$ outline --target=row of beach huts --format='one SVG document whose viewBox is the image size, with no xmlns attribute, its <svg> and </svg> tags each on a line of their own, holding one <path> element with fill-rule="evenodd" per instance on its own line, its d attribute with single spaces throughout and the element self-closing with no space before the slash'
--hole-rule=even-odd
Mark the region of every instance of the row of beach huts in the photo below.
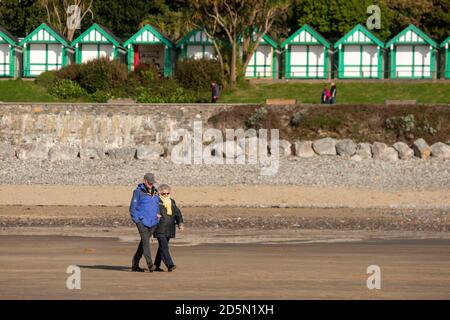
<svg viewBox="0 0 450 320">
<path fill-rule="evenodd" d="M 385 44 L 363 26 L 359 24 L 336 42 L 332 44 L 310 26 L 304 25 L 280 45 L 268 36 L 264 36 L 246 71 L 246 78 L 291 79 L 327 79 L 331 78 L 352 79 L 450 79 L 450 36 L 440 45 L 414 25 L 410 25 Z M 215 59 L 215 49 L 211 40 L 202 30 L 194 30 L 176 43 L 171 41 L 154 27 L 146 25 L 124 43 L 106 28 L 96 23 L 71 42 L 48 23 L 43 23 L 23 39 L 17 39 L 0 25 L 0 78 L 29 78 L 36 77 L 44 71 L 55 70 L 72 63 L 82 63 L 102 57 L 119 60 L 127 64 L 130 71 L 142 63 L 156 63 L 165 77 L 173 75 L 176 59 L 182 59 L 186 57 Z"/>
</svg>

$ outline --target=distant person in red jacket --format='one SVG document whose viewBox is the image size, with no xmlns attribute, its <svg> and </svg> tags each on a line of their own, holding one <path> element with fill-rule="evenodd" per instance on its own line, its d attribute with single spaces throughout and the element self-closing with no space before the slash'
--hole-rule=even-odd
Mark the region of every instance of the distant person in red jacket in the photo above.
<svg viewBox="0 0 450 320">
<path fill-rule="evenodd" d="M 335 83 L 333 81 L 331 84 L 331 88 L 330 93 L 331 95 L 329 101 L 330 104 L 336 104 L 337 88 Z"/>
<path fill-rule="evenodd" d="M 330 90 L 329 90 L 327 85 L 325 85 L 323 90 L 322 95 L 321 103 L 324 104 L 328 104 L 330 100 L 331 96 L 331 94 Z"/>
</svg>

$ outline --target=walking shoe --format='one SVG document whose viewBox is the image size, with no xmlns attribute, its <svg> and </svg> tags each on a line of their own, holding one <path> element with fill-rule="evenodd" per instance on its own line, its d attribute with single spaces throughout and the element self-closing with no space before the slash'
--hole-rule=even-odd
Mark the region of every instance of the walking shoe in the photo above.
<svg viewBox="0 0 450 320">
<path fill-rule="evenodd" d="M 144 272 L 146 271 L 138 266 L 133 266 L 131 270 L 133 272 Z"/>
<path fill-rule="evenodd" d="M 153 264 L 149 266 L 149 272 L 154 272 L 156 269 L 157 268 L 156 265 Z"/>
<path fill-rule="evenodd" d="M 168 267 L 168 272 L 171 272 L 175 270 L 176 269 L 176 265 L 172 265 Z"/>
<path fill-rule="evenodd" d="M 164 270 L 159 267 L 156 267 L 155 272 L 164 272 Z"/>
</svg>

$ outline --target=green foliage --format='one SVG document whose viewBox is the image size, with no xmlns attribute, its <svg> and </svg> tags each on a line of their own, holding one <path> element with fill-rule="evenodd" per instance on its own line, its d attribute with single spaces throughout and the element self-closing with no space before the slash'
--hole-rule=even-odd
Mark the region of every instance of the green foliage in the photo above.
<svg viewBox="0 0 450 320">
<path fill-rule="evenodd" d="M 146 83 L 159 79 L 160 75 L 159 76 L 159 71 L 156 66 L 157 65 L 153 64 L 142 63 L 135 69 L 134 74 L 138 80 L 144 83 Z"/>
<path fill-rule="evenodd" d="M 86 92 L 77 82 L 70 80 L 66 79 L 62 79 L 54 82 L 51 86 L 48 91 L 52 95 L 61 99 L 76 99 L 81 97 L 86 96 Z"/>
<path fill-rule="evenodd" d="M 245 125 L 247 129 L 255 129 L 257 130 L 262 128 L 264 123 L 267 119 L 268 111 L 266 107 L 263 107 L 256 109 L 256 111 L 250 116 L 245 120 Z"/>
<path fill-rule="evenodd" d="M 157 81 L 153 83 L 148 87 L 139 89 L 139 93 L 137 97 L 137 102 L 140 103 L 195 103 L 198 99 L 197 95 L 193 92 L 185 89 L 179 85 L 176 81 L 170 80 L 163 80 L 161 81 Z"/>
<path fill-rule="evenodd" d="M 34 0 L 0 0 L 0 25 L 16 36 L 24 37 L 46 20 L 45 10 Z"/>
<path fill-rule="evenodd" d="M 128 78 L 128 71 L 126 65 L 123 64 L 117 61 L 112 61 L 105 58 L 93 60 L 81 65 L 81 68 L 78 81 L 80 85 L 88 91 L 88 93 L 93 93 L 99 90 L 107 90 L 113 88 L 117 88 L 125 84 Z"/>
<path fill-rule="evenodd" d="M 42 87 L 46 89 L 50 88 L 57 79 L 57 72 L 55 71 L 47 71 L 42 73 L 36 78 L 35 83 Z"/>
<path fill-rule="evenodd" d="M 114 93 L 108 90 L 98 90 L 89 96 L 91 101 L 98 103 L 104 103 L 108 102 L 108 100 L 115 98 Z"/>
<path fill-rule="evenodd" d="M 71 64 L 64 67 L 56 72 L 56 76 L 60 79 L 68 79 L 74 81 L 79 81 L 81 72 L 83 65 L 81 64 Z"/>
<path fill-rule="evenodd" d="M 184 88 L 193 90 L 199 92 L 210 92 L 210 86 L 212 81 L 216 81 L 219 85 L 223 86 L 223 80 L 220 65 L 216 60 L 206 59 L 184 59 L 177 62 L 175 77 L 176 79 Z"/>
<path fill-rule="evenodd" d="M 337 131 L 342 125 L 342 119 L 336 117 L 324 115 L 318 115 L 314 117 L 313 117 L 307 125 L 310 129 L 313 128 L 319 128 L 323 130 L 330 131 Z"/>
</svg>

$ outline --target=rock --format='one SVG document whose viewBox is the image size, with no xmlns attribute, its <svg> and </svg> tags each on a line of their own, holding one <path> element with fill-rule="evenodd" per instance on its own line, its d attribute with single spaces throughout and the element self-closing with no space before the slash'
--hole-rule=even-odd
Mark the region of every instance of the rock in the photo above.
<svg viewBox="0 0 450 320">
<path fill-rule="evenodd" d="M 413 157 L 414 156 L 414 152 L 406 143 L 400 142 L 398 142 L 393 145 L 393 148 L 398 152 L 400 160 L 401 159 L 408 159 Z"/>
<path fill-rule="evenodd" d="M 351 159 L 352 161 L 361 162 L 363 159 L 360 155 L 356 154 L 352 156 Z"/>
<path fill-rule="evenodd" d="M 79 154 L 78 148 L 77 148 L 70 146 L 63 145 L 57 144 L 50 149 L 49 153 L 49 157 L 50 161 L 54 162 L 57 161 L 65 161 L 72 160 L 78 157 L 78 152 Z"/>
<path fill-rule="evenodd" d="M 294 144 L 295 154 L 297 157 L 304 158 L 309 158 L 315 156 L 315 153 L 312 147 L 312 141 L 299 141 Z"/>
<path fill-rule="evenodd" d="M 437 142 L 431 146 L 431 156 L 439 159 L 450 160 L 450 146 L 445 144 L 441 142 Z"/>
<path fill-rule="evenodd" d="M 394 161 L 398 160 L 398 153 L 394 148 L 390 147 L 383 143 L 377 142 L 375 142 L 372 146 L 372 150 L 373 158 L 375 159 L 387 161 Z"/>
<path fill-rule="evenodd" d="M 342 156 L 346 156 L 350 157 L 354 155 L 356 152 L 357 145 L 350 139 L 343 139 L 345 140 L 341 140 L 336 143 L 336 151 L 338 155 Z"/>
<path fill-rule="evenodd" d="M 372 145 L 368 143 L 360 143 L 357 145 L 356 154 L 356 155 L 360 156 L 363 159 L 371 159 L 372 157 Z"/>
<path fill-rule="evenodd" d="M 146 145 L 142 145 L 137 148 L 136 157 L 137 159 L 142 160 L 156 160 L 160 159 L 161 156 L 164 156 L 165 151 L 163 146 L 159 144 L 155 143 L 151 143 L 153 144 Z"/>
<path fill-rule="evenodd" d="M 111 149 L 107 151 L 107 155 L 113 159 L 120 160 L 130 160 L 134 159 L 136 154 L 136 150 L 135 148 L 127 147 L 122 147 L 124 148 L 119 148 Z"/>
<path fill-rule="evenodd" d="M 0 159 L 9 159 L 15 157 L 15 152 L 14 148 L 10 143 L 6 142 L 1 142 L 0 145 Z"/>
<path fill-rule="evenodd" d="M 16 154 L 19 159 L 24 160 L 34 159 L 39 160 L 47 160 L 48 158 L 48 148 L 45 144 L 39 143 L 27 143 L 18 149 Z"/>
<path fill-rule="evenodd" d="M 289 141 L 285 140 L 279 140 L 279 156 L 282 157 L 288 157 L 292 155 L 292 145 Z"/>
<path fill-rule="evenodd" d="M 315 152 L 319 155 L 336 155 L 336 142 L 334 139 L 330 138 L 325 138 L 314 141 L 312 145 Z"/>
<path fill-rule="evenodd" d="M 103 147 L 102 146 L 98 146 L 91 145 L 80 149 L 80 158 L 83 159 L 104 159 L 105 157 L 105 151 Z"/>
<path fill-rule="evenodd" d="M 415 156 L 419 157 L 420 158 L 427 159 L 430 157 L 431 153 L 431 149 L 427 143 L 424 139 L 420 138 L 420 139 L 415 140 L 412 147 L 414 151 Z"/>
</svg>

